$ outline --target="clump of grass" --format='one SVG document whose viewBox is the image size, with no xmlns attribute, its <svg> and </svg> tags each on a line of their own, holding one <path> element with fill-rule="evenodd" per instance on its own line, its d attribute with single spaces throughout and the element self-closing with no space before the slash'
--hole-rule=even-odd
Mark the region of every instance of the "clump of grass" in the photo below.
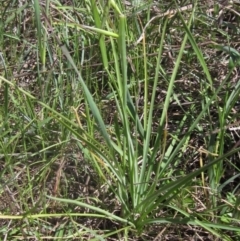
<svg viewBox="0 0 240 241">
<path fill-rule="evenodd" d="M 237 136 L 228 136 L 225 127 L 239 118 L 235 112 L 239 91 L 236 74 L 239 58 L 237 47 L 225 42 L 226 36 L 231 34 L 208 20 L 217 18 L 217 12 L 213 9 L 211 17 L 207 15 L 200 1 L 188 8 L 177 5 L 175 1 L 168 5 L 158 3 L 164 14 L 151 16 L 153 2 L 141 4 L 132 3 L 132 7 L 110 0 L 106 2 L 87 1 L 61 4 L 56 1 L 43 3 L 35 0 L 33 5 L 25 3 L 18 10 L 15 2 L 2 7 L 6 21 L 2 28 L 3 36 L 2 45 L 9 47 L 3 52 L 4 60 L 3 76 L 0 77 L 3 95 L 0 116 L 2 121 L 0 141 L 1 147 L 2 178 L 12 177 L 14 181 L 3 185 L 2 192 L 16 204 L 17 209 L 5 208 L 1 217 L 4 221 L 2 232 L 6 238 L 17 239 L 34 237 L 42 241 L 47 236 L 51 238 L 106 240 L 111 237 L 119 240 L 144 239 L 145 235 L 156 240 L 171 233 L 174 238 L 184 238 L 184 232 L 192 232 L 191 227 L 197 227 L 194 235 L 204 236 L 206 231 L 213 238 L 224 240 L 234 240 L 240 230 L 238 226 L 239 204 L 237 185 L 239 167 L 236 161 L 239 147 L 230 142 Z M 36 66 L 31 72 L 32 78 L 21 78 L 24 64 L 17 62 L 26 58 L 25 51 L 19 36 L 24 33 L 20 27 L 20 23 L 7 16 L 11 11 L 33 31 L 32 37 L 22 35 L 28 41 L 35 41 L 33 49 L 36 57 Z M 216 58 L 216 49 L 231 57 L 226 65 L 223 53 L 220 60 Z M 7 32 L 16 24 L 17 33 Z M 210 28 L 212 30 L 209 41 L 205 44 Z M 215 73 L 220 64 L 223 73 Z M 229 170 L 235 174 L 229 178 Z M 176 10 L 167 12 L 169 8 Z M 176 232 L 180 227 L 181 233 Z"/>
</svg>

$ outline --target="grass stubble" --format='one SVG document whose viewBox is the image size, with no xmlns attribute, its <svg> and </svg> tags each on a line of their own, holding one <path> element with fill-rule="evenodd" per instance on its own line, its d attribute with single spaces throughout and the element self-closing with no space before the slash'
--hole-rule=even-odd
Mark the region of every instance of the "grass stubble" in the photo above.
<svg viewBox="0 0 240 241">
<path fill-rule="evenodd" d="M 0 100 L 0 167 L 1 183 L 0 206 L 0 235 L 2 240 L 201 240 L 239 240 L 240 233 L 239 222 L 239 146 L 238 141 L 239 83 L 239 4 L 229 1 L 227 5 L 212 1 L 184 1 L 180 4 L 176 1 L 141 2 L 107 1 L 40 1 L 3 1 L 0 6 L 1 16 L 0 35 L 1 53 Z"/>
</svg>

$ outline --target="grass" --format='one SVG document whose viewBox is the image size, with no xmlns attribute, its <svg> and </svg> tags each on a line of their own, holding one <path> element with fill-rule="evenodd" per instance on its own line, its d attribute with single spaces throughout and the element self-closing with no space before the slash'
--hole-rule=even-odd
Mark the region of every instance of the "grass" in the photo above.
<svg viewBox="0 0 240 241">
<path fill-rule="evenodd" d="M 1 187 L 0 206 L 1 236 L 5 240 L 184 240 L 191 238 L 198 240 L 239 240 L 239 159 L 238 128 L 225 128 L 239 120 L 239 45 L 238 34 L 239 4 L 233 3 L 225 7 L 214 2 L 209 8 L 204 1 L 196 1 L 189 7 L 191 1 L 165 3 L 161 1 L 155 6 L 153 1 L 144 2 L 102 1 L 45 1 L 36 0 L 31 3 L 9 1 L 1 5 L 1 48 L 0 163 Z M 156 7 L 162 14 L 156 13 Z"/>
</svg>

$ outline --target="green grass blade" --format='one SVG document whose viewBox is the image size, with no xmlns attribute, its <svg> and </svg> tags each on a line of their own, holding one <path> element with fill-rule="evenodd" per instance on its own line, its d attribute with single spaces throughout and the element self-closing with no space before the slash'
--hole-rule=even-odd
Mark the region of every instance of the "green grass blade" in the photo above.
<svg viewBox="0 0 240 241">
<path fill-rule="evenodd" d="M 213 88 L 213 83 L 212 78 L 209 72 L 208 68 L 201 51 L 198 46 L 192 34 L 189 29 L 190 29 L 190 25 L 187 26 L 182 16 L 181 12 L 179 12 L 179 17 L 183 25 L 187 35 L 192 47 L 193 47 L 194 51 L 196 54 L 205 74 L 211 88 Z M 195 7 L 197 6 L 194 6 L 194 8 L 192 12 L 192 18 L 195 11 Z"/>
</svg>

